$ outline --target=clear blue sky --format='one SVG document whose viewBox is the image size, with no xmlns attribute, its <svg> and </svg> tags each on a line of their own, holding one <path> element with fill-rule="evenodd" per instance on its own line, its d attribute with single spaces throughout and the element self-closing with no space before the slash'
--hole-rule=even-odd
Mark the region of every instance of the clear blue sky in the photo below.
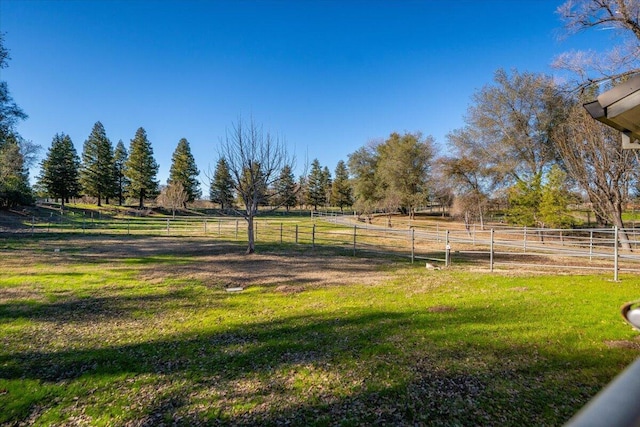
<svg viewBox="0 0 640 427">
<path fill-rule="evenodd" d="M 418 131 L 432 135 L 446 153 L 445 134 L 461 126 L 473 92 L 490 83 L 497 68 L 560 74 L 549 66 L 555 55 L 567 50 L 600 47 L 611 41 L 603 30 L 560 40 L 561 24 L 555 10 L 562 0 L 351 1 L 347 0 L 183 1 L 157 0 L 0 0 L 0 27 L 13 60 L 0 72 L 15 100 L 30 117 L 17 128 L 23 137 L 43 146 L 43 156 L 57 132 L 69 133 L 79 153 L 95 122 L 101 121 L 114 145 L 121 138 L 127 146 L 139 126 L 145 127 L 160 167 L 159 180 L 166 182 L 173 152 L 180 138 L 187 137 L 201 172 L 216 166 L 218 144 L 237 117 L 249 117 L 285 138 L 301 164 L 316 158 L 333 172 L 337 162 L 372 139 L 386 138 L 391 132 Z"/>
</svg>

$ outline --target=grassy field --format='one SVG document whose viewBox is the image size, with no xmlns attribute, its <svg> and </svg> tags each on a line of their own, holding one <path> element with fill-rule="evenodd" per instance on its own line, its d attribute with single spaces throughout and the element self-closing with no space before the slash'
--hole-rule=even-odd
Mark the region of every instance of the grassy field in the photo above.
<svg viewBox="0 0 640 427">
<path fill-rule="evenodd" d="M 640 298 L 640 277 L 626 276 L 617 284 L 605 277 L 504 271 L 492 274 L 470 266 L 437 271 L 388 259 L 343 257 L 329 248 L 258 247 L 259 254 L 245 257 L 243 244 L 202 238 L 66 235 L 48 235 L 44 237 L 0 240 L 0 425 L 373 425 L 558 425 L 564 422 L 640 353 L 640 339 L 622 320 L 617 310 L 624 302 Z M 244 286 L 243 292 L 231 293 L 226 288 Z"/>
</svg>

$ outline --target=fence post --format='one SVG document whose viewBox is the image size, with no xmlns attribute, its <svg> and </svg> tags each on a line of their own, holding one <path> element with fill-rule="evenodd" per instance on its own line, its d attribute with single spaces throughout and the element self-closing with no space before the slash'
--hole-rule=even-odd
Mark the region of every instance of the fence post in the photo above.
<svg viewBox="0 0 640 427">
<path fill-rule="evenodd" d="M 476 244 L 476 225 L 474 222 L 473 226 L 472 243 L 474 247 Z"/>
<path fill-rule="evenodd" d="M 167 224 L 166 228 L 167 234 L 168 236 L 170 232 L 170 219 L 167 219 Z"/>
<path fill-rule="evenodd" d="M 354 225 L 353 236 L 353 255 L 355 258 L 356 254 L 357 234 L 357 225 Z"/>
<path fill-rule="evenodd" d="M 451 247 L 449 241 L 449 230 L 446 230 L 445 235 L 445 267 L 449 267 L 451 263 L 450 253 Z"/>
<path fill-rule="evenodd" d="M 413 265 L 415 258 L 415 229 L 411 228 L 411 262 Z"/>
<path fill-rule="evenodd" d="M 284 243 L 283 242 L 283 224 L 281 221 L 280 226 L 280 244 Z"/>
<path fill-rule="evenodd" d="M 618 226 L 615 226 L 614 229 L 614 281 L 618 282 L 619 264 L 619 253 L 618 249 L 619 235 L 619 230 Z"/>
<path fill-rule="evenodd" d="M 295 227 L 295 244 L 297 245 L 299 243 L 298 236 L 298 224 L 296 224 Z"/>
<path fill-rule="evenodd" d="M 222 220 L 218 219 L 218 234 L 220 238 L 221 235 L 221 221 Z"/>
<path fill-rule="evenodd" d="M 492 228 L 490 232 L 490 272 L 493 272 L 494 268 L 494 229 Z"/>
<path fill-rule="evenodd" d="M 312 229 L 312 249 L 315 249 L 315 240 L 316 224 L 313 224 Z"/>
<path fill-rule="evenodd" d="M 238 237 L 238 220 L 236 220 L 235 223 L 235 238 L 237 241 Z"/>
<path fill-rule="evenodd" d="M 593 249 L 593 230 L 590 230 L 590 235 L 589 252 L 589 260 L 592 261 Z"/>
</svg>

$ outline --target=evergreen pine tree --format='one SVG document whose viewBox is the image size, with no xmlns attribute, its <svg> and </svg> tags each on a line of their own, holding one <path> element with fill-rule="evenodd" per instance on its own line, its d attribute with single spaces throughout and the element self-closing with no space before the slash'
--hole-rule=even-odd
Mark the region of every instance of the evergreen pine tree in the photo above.
<svg viewBox="0 0 640 427">
<path fill-rule="evenodd" d="M 284 206 L 288 212 L 290 208 L 295 206 L 297 201 L 296 196 L 296 185 L 294 176 L 290 166 L 286 165 L 281 171 L 279 179 L 276 182 L 274 188 L 276 198 L 275 199 L 275 203 L 280 206 Z"/>
<path fill-rule="evenodd" d="M 319 163 L 318 159 L 314 159 L 311 165 L 311 169 L 307 178 L 307 190 L 306 199 L 307 203 L 314 206 L 314 211 L 316 211 L 318 206 L 326 204 L 326 177 Z"/>
<path fill-rule="evenodd" d="M 352 191 L 349 179 L 348 170 L 344 161 L 340 160 L 337 165 L 335 171 L 335 178 L 332 184 L 332 204 L 339 207 L 342 213 L 344 206 L 351 206 L 353 203 Z"/>
<path fill-rule="evenodd" d="M 540 223 L 539 212 L 542 192 L 541 179 L 541 174 L 537 174 L 529 181 L 519 181 L 508 190 L 508 197 L 509 207 L 507 210 L 507 218 L 508 222 L 522 226 L 538 226 Z"/>
<path fill-rule="evenodd" d="M 556 228 L 561 228 L 571 226 L 574 222 L 574 218 L 570 215 L 568 207 L 569 201 L 568 192 L 566 186 L 566 173 L 561 170 L 559 166 L 554 165 L 549 172 L 547 176 L 547 181 L 542 187 L 539 211 L 540 220 L 544 226 Z"/>
<path fill-rule="evenodd" d="M 233 190 L 233 180 L 229 170 L 228 164 L 224 158 L 221 158 L 218 162 L 215 170 L 213 180 L 210 185 L 210 199 L 212 202 L 220 204 L 221 209 L 230 208 L 233 206 L 234 195 Z"/>
<path fill-rule="evenodd" d="M 187 202 L 193 201 L 201 196 L 200 183 L 198 180 L 199 171 L 197 167 L 187 139 L 181 138 L 173 154 L 168 184 L 176 183 L 178 182 L 182 184 L 184 190 L 187 194 Z"/>
<path fill-rule="evenodd" d="M 325 197 L 324 200 L 324 206 L 332 204 L 331 197 L 332 177 L 329 169 L 326 165 L 322 170 L 322 186 L 324 190 Z"/>
<path fill-rule="evenodd" d="M 115 191 L 114 158 L 113 147 L 111 141 L 107 138 L 104 126 L 98 120 L 95 124 L 87 140 L 83 143 L 82 162 L 80 170 L 80 180 L 85 194 L 97 198 L 97 206 L 101 206 L 102 197 L 109 198 Z"/>
<path fill-rule="evenodd" d="M 62 207 L 72 197 L 76 197 L 80 192 L 79 172 L 80 160 L 73 144 L 69 136 L 64 134 L 56 134 L 53 139 L 52 144 L 48 151 L 46 158 L 41 163 L 41 174 L 38 178 L 39 186 L 43 188 L 50 197 L 61 199 Z"/>
<path fill-rule="evenodd" d="M 128 152 L 122 140 L 119 140 L 114 152 L 114 173 L 115 189 L 114 196 L 118 198 L 118 203 L 121 207 L 124 202 L 125 190 L 127 187 L 129 182 L 125 175 L 125 164 L 128 158 Z"/>
<path fill-rule="evenodd" d="M 131 142 L 129 152 L 129 156 L 125 164 L 125 175 L 129 182 L 127 188 L 128 195 L 139 199 L 139 208 L 144 208 L 144 199 L 148 197 L 155 197 L 158 193 L 158 181 L 155 180 L 159 167 L 153 156 L 153 150 L 150 142 L 148 141 L 146 131 L 140 126 Z"/>
</svg>

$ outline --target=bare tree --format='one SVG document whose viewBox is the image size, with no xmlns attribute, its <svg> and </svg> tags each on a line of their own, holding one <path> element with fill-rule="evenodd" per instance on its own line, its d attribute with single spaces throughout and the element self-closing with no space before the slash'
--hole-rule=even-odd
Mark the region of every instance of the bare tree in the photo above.
<svg viewBox="0 0 640 427">
<path fill-rule="evenodd" d="M 626 189 L 627 184 L 632 178 L 634 170 L 637 166 L 636 158 L 632 150 L 623 150 L 619 141 L 619 132 L 592 119 L 587 113 L 580 103 L 576 102 L 571 109 L 565 122 L 559 126 L 554 135 L 554 141 L 563 159 L 565 168 L 571 178 L 577 182 L 581 189 L 587 193 L 599 222 L 610 222 L 623 229 L 622 213 L 625 201 Z M 621 240 L 624 248 L 629 249 L 628 239 L 624 235 Z"/>
<path fill-rule="evenodd" d="M 188 193 L 185 189 L 182 183 L 178 181 L 174 181 L 163 188 L 157 199 L 158 204 L 166 208 L 171 209 L 173 218 L 175 218 L 175 214 L 176 210 L 183 208 L 189 197 Z"/>
<path fill-rule="evenodd" d="M 262 126 L 256 124 L 251 118 L 247 124 L 240 119 L 227 132 L 225 139 L 221 144 L 219 156 L 225 159 L 232 177 L 234 190 L 242 201 L 245 207 L 236 210 L 247 222 L 248 244 L 246 254 L 255 253 L 254 219 L 257 215 L 275 210 L 281 206 L 276 201 L 280 199 L 277 191 L 264 191 L 268 189 L 276 189 L 281 187 L 276 185 L 282 178 L 281 170 L 286 166 L 293 170 L 295 159 L 287 153 L 286 145 L 281 139 L 263 131 Z M 259 210 L 260 206 L 270 205 L 268 209 Z"/>
<path fill-rule="evenodd" d="M 437 169 L 442 179 L 452 183 L 454 187 L 455 198 L 453 210 L 455 216 L 464 218 L 468 230 L 471 221 L 478 219 L 483 230 L 485 215 L 489 205 L 489 201 L 496 187 L 500 185 L 500 180 L 503 174 L 495 171 L 493 165 L 486 163 L 482 160 L 483 156 L 477 156 L 477 146 L 473 143 L 478 137 L 473 129 L 468 127 L 451 131 L 446 137 L 453 155 L 440 158 L 437 164 Z"/>
<path fill-rule="evenodd" d="M 569 70 L 578 76 L 578 80 L 571 87 L 581 91 L 593 85 L 608 81 L 615 81 L 632 74 L 640 72 L 640 0 L 568 0 L 556 9 L 564 23 L 564 27 L 568 34 L 572 34 L 591 29 L 602 30 L 611 36 L 612 46 L 608 52 L 584 51 L 577 51 L 565 52 L 556 58 L 553 65 L 558 68 Z"/>
</svg>

